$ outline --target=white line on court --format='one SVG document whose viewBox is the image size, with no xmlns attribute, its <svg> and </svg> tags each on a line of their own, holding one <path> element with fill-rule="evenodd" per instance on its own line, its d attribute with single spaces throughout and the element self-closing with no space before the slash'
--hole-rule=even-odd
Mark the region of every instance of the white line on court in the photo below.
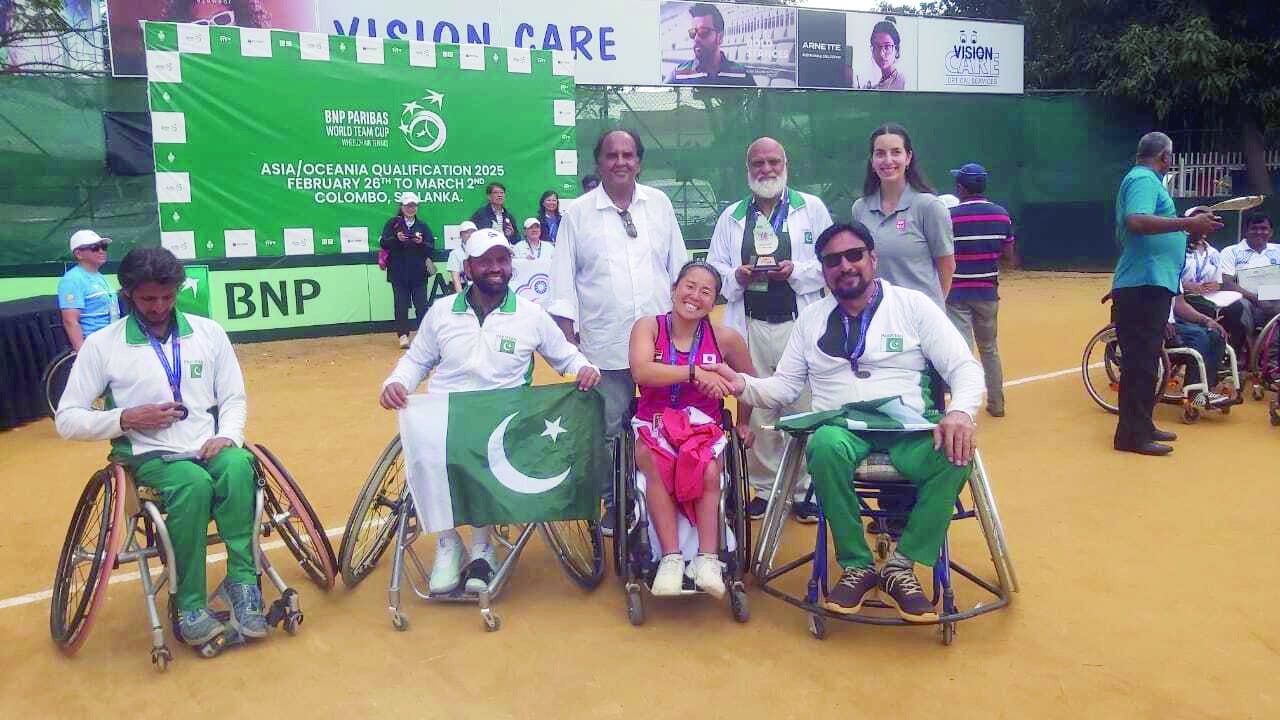
<svg viewBox="0 0 1280 720">
<path fill-rule="evenodd" d="M 0 600 L 0 610 L 7 608 L 30 604 L 49 599 L 52 594 L 51 588 L 28 594 Z M 1021 378 L 1004 382 L 1003 387 L 1007 388 L 1039 381 L 1051 379 L 1080 372 L 1080 367 L 1073 367 L 1048 373 Z M 139 571 L 113 575 L 109 578 L 109 584 L 137 581 L 141 576 Z M 207 555 L 207 564 L 219 562 L 226 558 L 226 554 L 221 552 Z M 345 527 L 334 527 L 325 530 L 326 536 L 335 537 L 342 535 Z M 278 540 L 261 545 L 264 551 L 283 547 L 283 542 Z M 1090 368 L 1102 367 L 1103 362 L 1090 364 Z"/>
</svg>

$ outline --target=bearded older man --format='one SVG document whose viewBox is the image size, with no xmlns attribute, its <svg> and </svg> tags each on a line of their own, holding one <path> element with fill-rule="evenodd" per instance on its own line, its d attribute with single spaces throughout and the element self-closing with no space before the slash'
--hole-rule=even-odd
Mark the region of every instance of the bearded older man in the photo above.
<svg viewBox="0 0 1280 720">
<path fill-rule="evenodd" d="M 824 283 L 821 265 L 813 250 L 816 238 L 833 223 L 827 208 L 818 197 L 788 188 L 788 160 L 784 147 L 773 138 L 761 137 L 750 144 L 745 155 L 750 195 L 725 209 L 714 228 L 708 260 L 723 276 L 723 294 L 727 301 L 724 323 L 746 337 L 753 366 L 762 377 L 774 374 L 800 311 L 820 298 Z M 749 504 L 747 513 L 756 518 L 763 516 L 781 457 L 782 433 L 762 428 L 775 424 L 779 416 L 808 410 L 808 393 L 804 393 L 796 402 L 783 408 L 752 413 L 751 422 L 756 441 L 749 454 L 748 471 L 756 496 Z M 816 505 L 801 501 L 792 505 L 798 521 L 817 522 Z"/>
</svg>

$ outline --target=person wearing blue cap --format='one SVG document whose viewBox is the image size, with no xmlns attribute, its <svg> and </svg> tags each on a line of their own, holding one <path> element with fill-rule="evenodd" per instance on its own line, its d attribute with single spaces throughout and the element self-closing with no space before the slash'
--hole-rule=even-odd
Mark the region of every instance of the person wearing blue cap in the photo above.
<svg viewBox="0 0 1280 720">
<path fill-rule="evenodd" d="M 946 310 L 950 319 L 971 346 L 976 341 L 983 368 L 987 393 L 986 410 L 993 417 L 1004 417 L 1003 375 L 997 344 L 999 261 L 1002 257 L 1013 266 L 1017 264 L 1012 226 L 1008 211 L 985 197 L 988 173 L 979 163 L 969 163 L 950 171 L 955 180 L 955 192 L 959 202 L 950 209 L 955 249 L 956 269 L 946 303 Z"/>
</svg>

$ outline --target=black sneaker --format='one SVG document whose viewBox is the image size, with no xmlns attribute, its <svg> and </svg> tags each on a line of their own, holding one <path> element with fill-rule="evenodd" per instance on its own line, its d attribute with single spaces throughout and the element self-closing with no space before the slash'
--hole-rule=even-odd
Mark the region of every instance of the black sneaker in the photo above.
<svg viewBox="0 0 1280 720">
<path fill-rule="evenodd" d="M 823 607 L 837 613 L 850 615 L 858 613 L 861 609 L 867 594 L 878 586 L 880 582 L 880 577 L 873 566 L 866 566 L 844 569 L 842 576 L 827 598 Z"/>
<path fill-rule="evenodd" d="M 599 526 L 601 532 L 604 537 L 613 537 L 614 533 L 616 508 L 607 507 L 600 519 Z"/>
<path fill-rule="evenodd" d="M 747 503 L 746 510 L 748 517 L 754 520 L 758 520 L 764 517 L 769 502 L 765 499 L 757 496 L 753 498 Z"/>
<path fill-rule="evenodd" d="M 910 622 L 937 622 L 938 616 L 936 610 L 925 595 L 913 569 L 887 565 L 879 572 L 879 586 L 883 595 L 891 605 L 895 606 L 900 617 Z"/>
<path fill-rule="evenodd" d="M 792 509 L 792 513 L 796 521 L 803 524 L 814 524 L 818 522 L 819 514 L 819 509 L 816 503 L 809 501 L 801 500 L 793 502 Z"/>
</svg>

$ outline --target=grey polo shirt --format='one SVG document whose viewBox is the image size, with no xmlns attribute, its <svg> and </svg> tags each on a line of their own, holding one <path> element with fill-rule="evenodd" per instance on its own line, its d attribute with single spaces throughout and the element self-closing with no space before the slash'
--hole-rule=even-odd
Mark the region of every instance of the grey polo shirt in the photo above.
<svg viewBox="0 0 1280 720">
<path fill-rule="evenodd" d="M 915 289 L 927 295 L 941 308 L 945 308 L 945 302 L 935 264 L 935 258 L 955 255 L 950 212 L 934 194 L 918 192 L 908 185 L 893 213 L 886 215 L 882 212 L 879 192 L 856 200 L 852 208 L 853 219 L 866 225 L 874 237 L 875 251 L 878 258 L 877 275 L 900 287 Z"/>
</svg>

